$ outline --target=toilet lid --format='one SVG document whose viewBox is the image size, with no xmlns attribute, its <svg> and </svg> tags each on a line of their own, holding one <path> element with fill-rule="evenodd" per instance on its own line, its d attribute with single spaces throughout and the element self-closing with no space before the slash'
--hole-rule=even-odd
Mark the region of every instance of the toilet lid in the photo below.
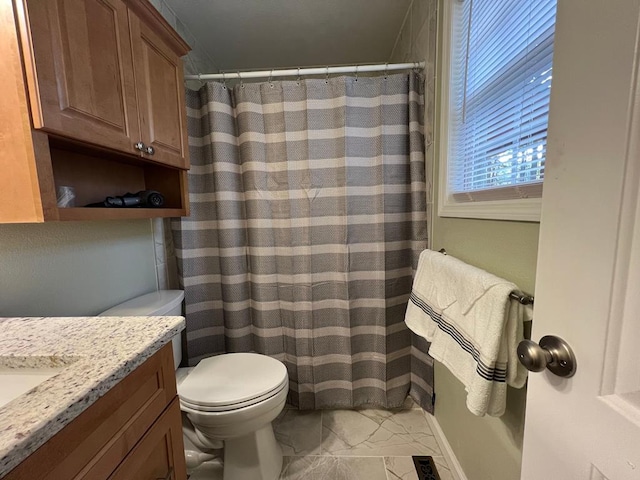
<svg viewBox="0 0 640 480">
<path fill-rule="evenodd" d="M 228 407 L 232 408 L 238 404 L 249 405 L 270 397 L 281 390 L 288 380 L 286 367 L 280 361 L 264 355 L 249 353 L 234 353 L 215 356 L 202 360 L 178 386 L 178 393 L 182 402 L 195 408 L 201 407 L 203 411 L 212 408 L 216 410 L 221 407 Z"/>
</svg>

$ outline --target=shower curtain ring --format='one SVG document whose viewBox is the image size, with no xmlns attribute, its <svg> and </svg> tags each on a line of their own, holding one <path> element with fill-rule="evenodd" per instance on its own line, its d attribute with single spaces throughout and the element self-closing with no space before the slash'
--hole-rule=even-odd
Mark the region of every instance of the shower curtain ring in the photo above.
<svg viewBox="0 0 640 480">
<path fill-rule="evenodd" d="M 297 85 L 300 85 L 301 78 L 300 71 L 300 67 L 297 67 Z"/>
<path fill-rule="evenodd" d="M 274 71 L 273 68 L 270 72 L 269 79 L 268 78 L 268 83 L 269 83 L 271 88 L 275 87 L 274 86 L 272 82 L 273 72 Z"/>
<path fill-rule="evenodd" d="M 227 89 L 226 85 L 226 81 L 225 72 L 222 72 L 223 82 L 223 89 Z"/>
<path fill-rule="evenodd" d="M 358 66 L 356 63 L 355 68 L 355 81 L 358 81 Z"/>
<path fill-rule="evenodd" d="M 384 78 L 387 79 L 388 73 L 388 61 L 386 64 L 385 62 Z"/>
<path fill-rule="evenodd" d="M 329 75 L 329 66 L 326 67 L 326 72 L 325 83 L 327 83 L 328 85 Z"/>
<path fill-rule="evenodd" d="M 237 75 L 240 83 L 240 87 L 243 88 L 244 88 L 244 85 L 242 77 L 239 71 L 237 71 Z"/>
</svg>

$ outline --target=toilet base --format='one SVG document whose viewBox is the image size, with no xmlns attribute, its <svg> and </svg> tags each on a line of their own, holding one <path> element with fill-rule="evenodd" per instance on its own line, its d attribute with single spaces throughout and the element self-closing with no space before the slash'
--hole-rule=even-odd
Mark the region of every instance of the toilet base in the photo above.
<svg viewBox="0 0 640 480">
<path fill-rule="evenodd" d="M 279 478 L 282 469 L 283 457 L 282 451 L 274 436 L 272 425 L 270 423 L 255 432 L 239 437 L 224 440 L 224 457 L 223 480 L 275 480 Z"/>
</svg>

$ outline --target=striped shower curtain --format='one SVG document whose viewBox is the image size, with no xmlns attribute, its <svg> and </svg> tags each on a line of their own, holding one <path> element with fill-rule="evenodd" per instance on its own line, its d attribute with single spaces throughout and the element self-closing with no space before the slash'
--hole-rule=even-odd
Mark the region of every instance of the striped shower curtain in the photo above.
<svg viewBox="0 0 640 480">
<path fill-rule="evenodd" d="M 253 351 L 275 357 L 286 364 L 290 379 L 289 402 L 304 409 L 401 406 L 409 390 L 424 408 L 431 410 L 432 366 L 424 345 L 414 342 L 403 320 L 417 259 L 427 242 L 423 115 L 423 77 L 417 73 L 375 78 L 337 78 L 243 84 L 230 89 L 220 83 L 208 83 L 198 91 L 187 91 L 188 125 L 192 167 L 189 177 L 191 217 L 172 222 L 181 281 L 186 295 L 187 349 L 190 364 L 219 353 Z"/>
</svg>

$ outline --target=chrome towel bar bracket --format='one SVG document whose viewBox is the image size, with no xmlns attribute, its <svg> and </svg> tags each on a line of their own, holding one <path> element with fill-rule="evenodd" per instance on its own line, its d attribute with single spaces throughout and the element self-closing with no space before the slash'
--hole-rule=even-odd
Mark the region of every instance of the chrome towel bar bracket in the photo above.
<svg viewBox="0 0 640 480">
<path fill-rule="evenodd" d="M 511 298 L 516 300 L 520 303 L 524 305 L 532 305 L 534 302 L 534 297 L 523 293 L 515 292 L 511 292 L 509 296 Z"/>
</svg>

